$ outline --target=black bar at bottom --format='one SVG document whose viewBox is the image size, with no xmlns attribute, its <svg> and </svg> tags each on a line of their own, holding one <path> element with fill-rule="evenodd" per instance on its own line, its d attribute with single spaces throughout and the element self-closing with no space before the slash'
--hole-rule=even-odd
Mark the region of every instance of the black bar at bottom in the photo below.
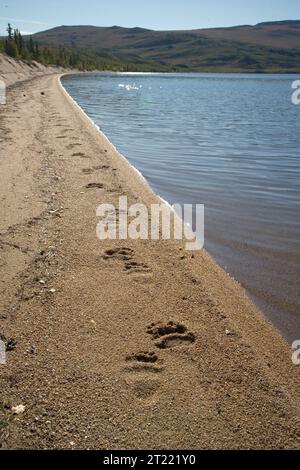
<svg viewBox="0 0 300 470">
<path fill-rule="evenodd" d="M 281 463 L 286 466 L 287 464 L 299 463 L 300 451 L 227 451 L 165 451 L 67 451 L 2 451 L 0 454 L 0 466 L 4 469 L 5 464 L 11 465 L 16 463 L 33 465 L 49 464 L 53 463 L 83 465 L 85 470 L 90 467 L 94 468 L 112 466 L 122 466 L 125 468 L 137 468 L 146 465 L 150 468 L 157 465 L 172 466 L 180 465 L 187 466 L 195 466 L 218 463 L 223 465 L 229 462 L 231 466 L 239 466 L 246 463 L 249 465 L 264 464 L 269 464 L 273 462 L 277 464 Z"/>
</svg>

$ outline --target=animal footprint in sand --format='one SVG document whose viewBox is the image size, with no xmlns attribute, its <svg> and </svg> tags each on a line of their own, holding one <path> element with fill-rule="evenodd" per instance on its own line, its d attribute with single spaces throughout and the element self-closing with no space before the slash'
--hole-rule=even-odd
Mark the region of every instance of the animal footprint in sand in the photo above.
<svg viewBox="0 0 300 470">
<path fill-rule="evenodd" d="M 161 323 L 153 324 L 147 328 L 147 333 L 151 335 L 155 341 L 156 347 L 162 349 L 167 349 L 176 346 L 188 343 L 191 344 L 195 342 L 196 338 L 192 332 L 188 332 L 187 328 L 183 324 L 177 323 L 171 321 L 166 325 Z"/>
<path fill-rule="evenodd" d="M 131 274 L 142 275 L 151 274 L 152 270 L 146 264 L 137 262 L 133 259 L 135 254 L 134 250 L 124 247 L 123 248 L 119 248 L 108 250 L 102 255 L 102 258 L 107 260 L 112 259 L 117 259 L 125 261 L 124 266 L 124 272 Z"/>
<path fill-rule="evenodd" d="M 162 372 L 163 368 L 161 367 L 159 358 L 155 353 L 147 351 L 128 355 L 126 359 L 127 364 L 125 370 L 134 374 L 126 378 L 126 383 L 131 387 L 132 391 L 137 398 L 145 400 L 152 398 L 155 393 L 160 389 L 160 381 L 155 377 L 150 377 L 149 374 L 156 374 Z"/>
<path fill-rule="evenodd" d="M 110 259 L 120 259 L 126 261 L 127 261 L 131 260 L 134 254 L 133 250 L 129 248 L 124 247 L 122 248 L 118 248 L 105 251 L 103 258 L 107 260 Z"/>
<path fill-rule="evenodd" d="M 133 394 L 139 399 L 145 401 L 151 399 L 151 403 L 153 399 L 153 395 L 155 395 L 158 391 L 160 387 L 160 382 L 152 379 L 146 378 L 141 379 L 127 380 L 127 385 L 131 386 Z"/>
<path fill-rule="evenodd" d="M 151 268 L 145 264 L 143 263 L 139 263 L 135 261 L 130 261 L 126 263 L 125 264 L 125 271 L 129 273 L 151 273 Z"/>
</svg>

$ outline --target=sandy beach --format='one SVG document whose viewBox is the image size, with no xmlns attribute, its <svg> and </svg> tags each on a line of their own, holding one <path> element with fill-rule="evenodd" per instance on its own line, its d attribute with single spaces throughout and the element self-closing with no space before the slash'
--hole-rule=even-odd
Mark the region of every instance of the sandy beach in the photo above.
<svg viewBox="0 0 300 470">
<path fill-rule="evenodd" d="M 184 243 L 177 241 L 100 241 L 96 235 L 96 207 L 102 203 L 118 204 L 119 196 L 126 195 L 130 203 L 142 202 L 148 206 L 159 199 L 133 169 L 76 106 L 60 86 L 58 72 L 13 84 L 8 91 L 7 104 L 0 112 L 0 293 L 0 333 L 11 345 L 6 366 L 0 366 L 0 449 L 300 449 L 300 370 L 291 362 L 292 350 L 248 298 L 242 288 L 214 263 L 205 251 L 192 253 L 184 250 Z M 24 412 L 14 415 L 12 408 L 24 404 Z"/>
</svg>

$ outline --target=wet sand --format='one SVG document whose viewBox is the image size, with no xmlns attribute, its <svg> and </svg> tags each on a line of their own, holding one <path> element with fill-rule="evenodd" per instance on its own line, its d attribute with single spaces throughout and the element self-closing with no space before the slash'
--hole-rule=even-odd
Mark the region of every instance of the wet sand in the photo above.
<svg viewBox="0 0 300 470">
<path fill-rule="evenodd" d="M 1 176 L 0 197 L 0 335 L 10 341 L 7 366 L 0 366 L 0 446 L 4 449 L 168 449 L 239 449 L 300 448 L 299 392 L 300 388 L 299 370 L 291 361 L 292 350 L 248 298 L 242 288 L 214 263 L 205 251 L 191 253 L 184 251 L 184 243 L 176 241 L 100 241 L 96 236 L 96 207 L 102 203 L 118 204 L 119 195 L 126 195 L 130 203 L 142 202 L 148 206 L 159 199 L 74 104 L 59 85 L 58 74 L 19 83 L 9 89 L 7 107 L 0 112 L 0 172 Z M 12 408 L 24 404 L 25 412 L 13 415 Z"/>
</svg>

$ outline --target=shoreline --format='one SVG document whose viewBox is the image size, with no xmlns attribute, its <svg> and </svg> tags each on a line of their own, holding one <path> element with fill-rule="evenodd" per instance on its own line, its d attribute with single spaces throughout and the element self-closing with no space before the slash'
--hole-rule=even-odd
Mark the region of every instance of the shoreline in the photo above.
<svg viewBox="0 0 300 470">
<path fill-rule="evenodd" d="M 128 160 L 124 154 L 122 154 L 114 144 L 94 121 L 88 115 L 68 92 L 60 80 L 66 75 L 92 73 L 94 72 L 79 72 L 73 71 L 60 74 L 58 77 L 58 83 L 67 98 L 79 111 L 83 116 L 97 131 L 100 134 L 101 138 L 105 140 L 109 147 L 111 147 L 116 154 L 129 168 L 135 172 L 140 179 L 142 184 L 147 187 L 147 190 L 151 192 L 158 202 L 165 204 L 170 208 L 172 208 L 170 202 L 164 199 L 154 191 L 150 184 L 140 171 Z M 225 276 L 229 278 L 237 285 L 240 290 L 244 292 L 251 303 L 253 304 L 263 317 L 274 329 L 287 344 L 289 346 L 288 340 L 279 329 L 264 312 L 259 305 L 259 300 L 255 301 L 250 292 L 240 284 L 239 280 L 232 276 L 227 272 L 224 269 L 204 247 L 202 250 L 219 269 L 223 272 Z M 144 74 L 143 72 L 125 72 L 126 74 L 132 74 L 132 75 L 141 73 Z M 109 72 L 107 73 L 111 73 L 123 75 L 124 72 Z M 149 72 L 151 75 L 153 72 Z M 156 72 L 159 73 L 164 73 L 162 72 Z"/>
<path fill-rule="evenodd" d="M 69 73 L 59 75 L 58 80 L 59 85 L 66 96 L 71 102 L 83 115 L 88 121 L 88 122 L 94 126 L 101 136 L 108 144 L 111 147 L 118 157 L 122 159 L 128 167 L 134 171 L 140 179 L 142 184 L 147 187 L 147 190 L 151 191 L 157 200 L 162 204 L 166 205 L 176 217 L 178 217 L 173 207 L 170 202 L 164 199 L 158 194 L 155 192 L 148 181 L 140 171 L 131 163 L 129 161 L 118 149 L 95 122 L 88 115 L 68 92 L 61 82 L 61 78 Z M 181 218 L 181 222 L 183 222 Z"/>
<path fill-rule="evenodd" d="M 58 78 L 58 82 L 62 90 L 66 96 L 78 109 L 90 123 L 94 126 L 101 136 L 102 138 L 106 140 L 109 146 L 113 148 L 114 152 L 116 152 L 120 158 L 124 160 L 138 175 L 143 183 L 145 185 L 152 191 L 155 196 L 160 197 L 154 192 L 146 179 L 138 169 L 132 164 L 128 160 L 117 148 L 109 139 L 101 129 L 85 112 L 72 96 L 68 93 L 66 89 L 61 82 L 61 78 L 69 73 L 63 73 Z M 76 72 L 72 72 L 72 74 L 74 73 Z"/>
<path fill-rule="evenodd" d="M 25 82 L 9 92 L 9 102 L 0 119 L 4 134 L 0 164 L 4 176 L 1 190 L 0 267 L 2 296 L 0 306 L 0 333 L 16 340 L 16 348 L 8 354 L 8 365 L 0 369 L 1 398 L 0 419 L 7 424 L 1 430 L 0 448 L 56 448 L 168 449 L 222 449 L 299 448 L 299 372 L 291 361 L 292 352 L 279 333 L 253 304 L 237 282 L 233 281 L 203 250 L 193 256 L 184 252 L 181 241 L 98 241 L 96 235 L 96 207 L 103 202 L 116 202 L 120 194 L 128 195 L 129 201 L 150 204 L 158 198 L 146 181 L 119 152 L 58 83 L 59 75 L 34 78 L 34 88 Z M 22 403 L 26 407 L 24 415 L 15 418 L 10 409 Z M 156 323 L 165 331 L 160 339 L 155 334 Z M 91 181 L 103 186 L 95 190 L 85 188 Z"/>
<path fill-rule="evenodd" d="M 297 303 L 293 303 L 294 311 L 291 311 L 292 300 L 289 296 L 286 284 L 281 285 L 281 279 L 277 271 L 277 282 L 275 282 L 276 274 L 272 277 L 271 270 L 265 272 L 265 276 L 268 280 L 270 274 L 272 279 L 268 283 L 277 286 L 268 290 L 264 284 L 255 283 L 261 287 L 261 291 L 254 288 L 255 284 L 253 281 L 247 282 L 251 277 L 255 276 L 255 272 L 251 263 L 255 258 L 255 256 L 249 259 L 249 255 L 246 263 L 242 255 L 240 260 L 236 260 L 236 265 L 231 265 L 231 261 L 228 254 L 226 261 L 222 256 L 222 248 L 226 251 L 227 246 L 225 240 L 214 250 L 211 244 L 210 235 L 214 240 L 214 235 L 210 232 L 207 241 L 206 250 L 217 264 L 227 273 L 234 278 L 241 288 L 245 289 L 249 298 L 280 333 L 290 346 L 297 337 L 297 332 L 299 329 L 299 323 L 296 315 L 297 309 Z M 103 132 L 93 120 L 80 106 L 76 101 L 76 99 L 71 97 L 71 99 L 96 127 L 103 136 Z M 120 76 L 128 76 L 148 75 L 141 73 L 108 73 L 111 77 Z M 139 170 L 116 148 L 115 144 L 107 139 L 119 154 L 121 158 L 125 158 L 135 171 Z M 168 182 L 164 180 L 164 183 L 160 182 L 160 191 L 165 190 L 165 195 L 168 190 Z M 169 199 L 167 195 L 164 199 L 157 194 L 161 201 L 170 207 Z M 277 287 L 277 293 L 281 286 L 282 292 L 282 296 L 276 299 L 274 293 Z M 237 250 L 240 249 L 238 243 L 243 243 L 242 238 L 236 239 L 233 236 Z M 285 267 L 285 273 L 289 272 L 292 268 L 289 264 L 289 260 L 287 257 L 287 263 Z M 145 172 L 151 177 L 151 166 Z M 291 279 L 296 279 L 296 273 L 291 272 Z M 265 267 L 257 265 L 257 273 Z M 232 250 L 231 257 L 234 258 L 236 250 Z M 247 253 L 247 248 L 244 244 L 244 249 L 243 254 Z M 247 266 L 247 269 L 238 267 L 243 264 Z M 75 77 L 78 74 L 70 73 L 71 77 Z M 89 83 L 90 72 L 87 77 L 87 83 Z M 262 259 L 265 255 L 261 252 L 260 256 Z M 146 184 L 153 188 L 146 179 Z M 128 147 L 125 136 L 122 145 L 126 142 Z M 134 145 L 131 149 L 134 156 Z M 276 266 L 274 261 L 274 270 L 276 273 Z M 106 73 L 98 75 L 106 76 Z M 152 155 L 148 153 L 148 159 Z M 109 127 L 105 128 L 108 132 Z M 68 89 L 68 80 L 66 83 Z M 214 233 L 218 233 L 217 229 Z M 266 244 L 268 240 L 264 240 Z M 224 191 L 226 194 L 226 187 Z M 206 229 L 209 230 L 207 225 Z M 108 118 L 106 113 L 106 119 Z M 120 139 L 119 144 L 121 145 Z"/>
</svg>

